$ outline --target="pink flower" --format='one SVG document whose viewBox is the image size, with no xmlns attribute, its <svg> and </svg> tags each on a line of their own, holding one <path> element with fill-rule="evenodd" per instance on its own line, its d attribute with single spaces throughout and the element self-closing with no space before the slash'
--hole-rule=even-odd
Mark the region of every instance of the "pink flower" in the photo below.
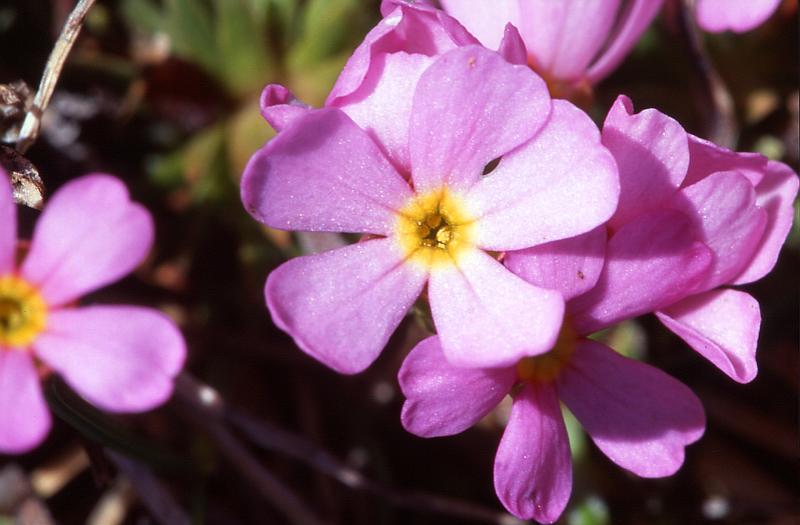
<svg viewBox="0 0 800 525">
<path fill-rule="evenodd" d="M 765 22 L 779 7 L 781 0 L 697 0 L 696 13 L 698 25 L 707 31 L 716 33 L 728 30 L 736 32 L 745 32 L 755 28 Z"/>
<path fill-rule="evenodd" d="M 375 127 L 364 129 L 339 108 L 308 110 L 292 121 L 250 160 L 242 179 L 242 199 L 249 213 L 268 226 L 292 230 L 365 233 L 368 239 L 344 248 L 293 259 L 275 270 L 266 282 L 265 296 L 275 324 L 293 336 L 299 348 L 343 374 L 361 371 L 373 361 L 426 285 L 433 318 L 449 359 L 462 365 L 497 366 L 548 350 L 556 339 L 563 312 L 563 301 L 558 293 L 531 286 L 505 269 L 490 253 L 523 248 L 579 234 L 604 222 L 614 211 L 618 189 L 614 162 L 599 142 L 598 131 L 587 115 L 565 101 L 551 101 L 543 81 L 525 66 L 511 65 L 499 55 L 474 44 L 446 51 L 428 64 L 409 93 L 374 95 Z M 500 157 L 499 165 L 487 176 L 482 175 L 487 164 Z M 411 99 L 410 111 L 391 111 Z M 374 76 L 369 85 L 384 83 L 382 76 Z M 383 141 L 381 135 L 402 138 Z"/>
<path fill-rule="evenodd" d="M 434 336 L 418 344 L 407 357 L 399 373 L 400 386 L 407 399 L 402 412 L 402 423 L 408 431 L 423 437 L 454 435 L 472 426 L 492 410 L 509 393 L 513 398 L 511 415 L 496 454 L 494 469 L 495 491 L 505 507 L 517 517 L 547 523 L 556 521 L 565 507 L 571 491 L 572 480 L 569 444 L 559 405 L 559 399 L 569 407 L 602 452 L 620 466 L 642 477 L 670 476 L 682 465 L 685 447 L 702 436 L 705 420 L 701 403 L 686 386 L 652 366 L 623 357 L 601 343 L 586 338 L 587 331 L 576 330 L 569 312 L 582 295 L 594 289 L 603 273 L 606 231 L 603 226 L 583 235 L 508 254 L 508 267 L 543 285 L 561 291 L 567 301 L 567 316 L 557 343 L 549 353 L 535 357 L 524 357 L 513 366 L 489 368 L 464 368 L 453 366 L 444 356 L 439 338 Z M 673 263 L 686 262 L 688 275 L 704 274 L 710 255 L 703 246 L 677 234 L 688 226 L 685 222 L 673 226 L 673 236 L 638 227 L 618 233 L 608 244 L 627 247 L 636 255 L 649 234 L 661 235 L 644 248 L 643 257 L 652 256 L 651 248 L 666 241 L 665 251 L 674 251 Z"/>
<path fill-rule="evenodd" d="M 583 331 L 590 332 L 640 314 L 654 312 L 665 325 L 711 362 L 736 381 L 749 382 L 758 372 L 755 358 L 760 322 L 759 304 L 748 294 L 728 287 L 749 283 L 761 278 L 772 269 L 792 223 L 794 199 L 798 189 L 798 176 L 787 166 L 754 153 L 735 153 L 688 134 L 675 120 L 651 108 L 634 115 L 631 101 L 621 95 L 608 114 L 602 133 L 603 144 L 613 153 L 619 167 L 621 190 L 618 208 L 608 224 L 612 235 L 606 251 L 606 268 L 598 286 L 578 299 L 572 309 L 575 322 Z M 684 263 L 672 260 L 675 251 L 671 243 L 680 235 L 686 235 L 704 244 L 710 251 L 711 257 L 707 271 L 690 278 Z M 662 235 L 668 243 L 643 251 L 632 246 L 615 246 L 615 241 L 622 233 L 635 228 L 652 230 L 646 235 L 651 239 Z M 672 232 L 677 221 L 689 225 L 691 233 Z"/>
<path fill-rule="evenodd" d="M 482 0 L 441 0 L 444 9 L 458 20 L 487 47 L 497 49 L 508 22 L 518 28 L 527 49 L 528 61 L 533 68 L 547 79 L 554 93 L 565 94 L 588 85 L 594 85 L 611 73 L 630 51 L 660 9 L 663 0 L 633 0 L 624 7 L 621 0 L 588 1 L 584 0 L 496 0 L 489 2 Z"/>
<path fill-rule="evenodd" d="M 31 449 L 43 440 L 50 427 L 50 417 L 42 396 L 37 369 L 39 365 L 57 372 L 82 396 L 99 407 L 112 412 L 136 412 L 150 409 L 164 402 L 171 395 L 173 378 L 182 366 L 185 354 L 184 339 L 172 322 L 155 310 L 130 306 L 76 306 L 80 297 L 126 275 L 140 263 L 149 251 L 153 238 L 152 218 L 144 208 L 130 201 L 125 187 L 118 179 L 104 175 L 85 176 L 67 184 L 50 199 L 37 224 L 29 250 L 21 265 L 16 265 L 16 216 L 9 181 L 3 172 L 0 181 L 0 453 L 20 453 Z"/>
</svg>

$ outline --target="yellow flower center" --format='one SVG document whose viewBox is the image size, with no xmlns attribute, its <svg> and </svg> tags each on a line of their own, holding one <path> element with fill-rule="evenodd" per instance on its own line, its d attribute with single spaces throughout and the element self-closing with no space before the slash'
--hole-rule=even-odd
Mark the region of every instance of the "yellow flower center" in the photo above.
<svg viewBox="0 0 800 525">
<path fill-rule="evenodd" d="M 400 211 L 396 226 L 397 237 L 408 259 L 430 268 L 442 264 L 453 263 L 466 247 L 471 246 L 473 218 L 466 211 L 462 200 L 447 189 L 442 189 L 416 196 Z"/>
<path fill-rule="evenodd" d="M 517 365 L 517 375 L 520 380 L 541 383 L 547 383 L 553 381 L 568 362 L 575 349 L 578 340 L 578 336 L 565 320 L 554 347 L 548 352 L 539 356 L 523 358 Z"/>
<path fill-rule="evenodd" d="M 47 315 L 47 306 L 37 289 L 21 278 L 13 275 L 0 276 L 0 346 L 11 347 L 27 347 L 45 327 Z"/>
</svg>

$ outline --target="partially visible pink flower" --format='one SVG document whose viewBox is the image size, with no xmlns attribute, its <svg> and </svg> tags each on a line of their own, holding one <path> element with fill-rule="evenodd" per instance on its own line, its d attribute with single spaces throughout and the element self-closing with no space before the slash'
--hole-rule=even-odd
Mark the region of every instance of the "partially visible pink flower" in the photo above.
<svg viewBox="0 0 800 525">
<path fill-rule="evenodd" d="M 766 21 L 779 7 L 781 0 L 697 0 L 696 13 L 698 25 L 705 30 L 714 33 L 728 30 L 736 32 L 744 32 L 752 30 Z"/>
<path fill-rule="evenodd" d="M 544 352 L 552 346 L 561 324 L 564 303 L 558 293 L 534 287 L 507 271 L 491 252 L 523 248 L 583 233 L 606 220 L 614 211 L 618 188 L 613 160 L 599 142 L 599 133 L 589 117 L 566 101 L 551 101 L 543 81 L 525 66 L 510 64 L 496 53 L 476 45 L 453 48 L 432 60 L 422 57 L 427 66 L 405 93 L 377 90 L 370 95 L 375 121 L 365 129 L 339 108 L 309 110 L 283 127 L 276 137 L 252 157 L 242 177 L 242 198 L 246 208 L 256 219 L 272 227 L 291 230 L 365 233 L 368 238 L 352 246 L 290 260 L 269 275 L 264 293 L 275 324 L 293 336 L 299 348 L 343 374 L 361 371 L 374 361 L 405 314 L 426 286 L 434 321 L 449 359 L 459 364 L 493 366 L 516 362 L 520 357 Z M 373 86 L 391 83 L 376 72 L 369 84 Z M 488 164 L 500 158 L 490 175 L 482 175 Z M 400 71 L 385 71 L 383 75 L 400 75 Z M 392 128 L 396 134 L 375 131 Z"/>
<path fill-rule="evenodd" d="M 90 175 L 72 181 L 55 193 L 47 204 L 36 226 L 30 248 L 21 265 L 16 264 L 16 217 L 10 184 L 3 171 L 0 175 L 0 453 L 21 453 L 33 448 L 43 440 L 50 427 L 50 418 L 39 384 L 38 365 L 59 373 L 71 387 L 94 405 L 111 412 L 137 412 L 150 409 L 162 403 L 171 395 L 174 377 L 183 365 L 186 346 L 179 331 L 167 317 L 152 309 L 130 306 L 77 306 L 80 297 L 119 279 L 130 272 L 144 259 L 153 241 L 152 217 L 143 207 L 130 201 L 126 188 L 118 179 L 105 175 Z"/>
<path fill-rule="evenodd" d="M 791 226 L 794 200 L 798 189 L 798 176 L 787 166 L 757 154 L 732 152 L 686 133 L 676 121 L 652 108 L 634 115 L 631 101 L 622 95 L 609 112 L 602 131 L 603 143 L 613 154 L 619 167 L 621 190 L 618 208 L 608 224 L 611 232 L 616 235 L 665 213 L 678 214 L 690 223 L 697 239 L 711 250 L 713 257 L 708 271 L 702 279 L 691 284 L 681 277 L 683 270 L 679 265 L 659 277 L 646 263 L 647 258 L 667 258 L 671 252 L 666 246 L 659 252 L 644 254 L 635 250 L 618 250 L 609 244 L 604 275 L 597 287 L 580 298 L 573 307 L 574 322 L 584 331 L 593 331 L 630 317 L 653 311 L 666 326 L 733 379 L 744 383 L 752 380 L 757 373 L 756 352 L 760 321 L 759 305 L 749 294 L 728 287 L 752 282 L 766 275 L 773 267 Z M 668 230 L 672 227 L 665 219 L 656 230 Z"/>
<path fill-rule="evenodd" d="M 711 259 L 710 250 L 690 237 L 691 225 L 676 212 L 665 212 L 652 220 L 624 228 L 607 242 L 604 226 L 583 235 L 508 254 L 507 265 L 525 279 L 561 292 L 567 300 L 567 316 L 557 343 L 549 353 L 535 357 L 525 357 L 512 366 L 496 368 L 458 368 L 445 359 L 438 336 L 420 342 L 407 357 L 399 373 L 400 386 L 407 399 L 402 414 L 403 427 L 418 436 L 431 437 L 456 434 L 478 422 L 509 393 L 513 398 L 512 412 L 495 457 L 494 484 L 498 496 L 506 508 L 517 517 L 551 524 L 558 519 L 569 500 L 572 482 L 569 444 L 559 405 L 559 399 L 574 413 L 600 450 L 616 464 L 642 477 L 670 476 L 682 465 L 685 447 L 701 437 L 706 420 L 699 400 L 686 386 L 656 368 L 622 356 L 606 346 L 585 337 L 588 332 L 575 329 L 570 312 L 581 296 L 601 285 L 605 255 L 626 251 L 633 257 L 652 258 L 648 265 L 655 279 L 680 264 L 689 283 L 705 276 Z M 662 220 L 669 225 L 667 230 L 659 228 Z M 666 260 L 659 260 L 658 251 L 662 250 Z"/>
<path fill-rule="evenodd" d="M 508 22 L 518 28 L 526 47 L 529 65 L 547 79 L 552 91 L 559 95 L 597 83 L 611 73 L 625 57 L 659 11 L 663 0 L 635 0 L 625 3 L 620 0 L 492 0 L 441 0 L 444 9 L 456 18 L 486 46 L 493 49 L 498 48 Z"/>
</svg>

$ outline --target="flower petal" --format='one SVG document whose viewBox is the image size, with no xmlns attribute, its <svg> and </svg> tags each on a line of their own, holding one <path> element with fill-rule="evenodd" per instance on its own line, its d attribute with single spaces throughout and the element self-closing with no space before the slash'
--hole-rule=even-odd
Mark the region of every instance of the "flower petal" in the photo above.
<svg viewBox="0 0 800 525">
<path fill-rule="evenodd" d="M 36 355 L 61 374 L 73 389 L 96 406 L 112 412 L 137 412 L 149 410 L 165 402 L 172 394 L 174 378 L 182 368 L 186 353 L 185 342 L 180 332 L 171 320 L 156 310 L 131 306 L 94 306 L 81 308 L 57 310 L 49 314 L 47 328 L 34 343 Z"/>
<path fill-rule="evenodd" d="M 535 286 L 559 291 L 566 301 L 583 294 L 595 286 L 603 268 L 606 243 L 606 230 L 603 225 L 589 232 L 572 238 L 555 241 L 524 250 L 507 252 L 503 263 L 514 273 Z"/>
<path fill-rule="evenodd" d="M 533 68 L 547 76 L 562 80 L 576 81 L 583 77 L 589 64 L 603 47 L 615 22 L 621 0 L 556 2 L 549 0 L 529 0 L 525 2 L 520 2 L 520 30 L 526 43 Z"/>
<path fill-rule="evenodd" d="M 704 432 L 705 418 L 701 403 L 688 387 L 661 371 L 644 363 L 623 357 L 604 345 L 585 339 L 575 351 L 569 365 L 560 376 L 557 383 L 559 395 L 586 430 L 600 450 L 618 465 L 642 477 L 661 477 L 673 474 L 683 463 L 685 447 L 699 439 Z"/>
<path fill-rule="evenodd" d="M 341 108 L 363 129 L 370 133 L 386 154 L 404 175 L 410 173 L 408 153 L 408 132 L 413 93 L 420 75 L 433 61 L 435 57 L 460 45 L 477 44 L 477 40 L 453 19 L 441 11 L 420 3 L 384 1 L 380 7 L 385 17 L 367 36 L 348 61 L 327 100 L 326 106 Z"/>
<path fill-rule="evenodd" d="M 250 159 L 242 178 L 241 193 L 246 209 L 258 220 L 274 228 L 293 230 L 390 234 L 396 219 L 395 211 L 403 206 L 412 196 L 411 188 L 394 169 L 369 136 L 338 109 L 323 109 L 309 112 L 280 133 Z"/>
<path fill-rule="evenodd" d="M 689 146 L 690 160 L 687 174 L 682 184 L 683 187 L 692 185 L 715 172 L 724 171 L 737 171 L 743 175 L 755 186 L 763 179 L 768 160 L 763 154 L 744 152 L 735 152 L 717 145 L 711 142 L 689 134 Z"/>
<path fill-rule="evenodd" d="M 0 275 L 13 271 L 15 266 L 16 238 L 17 233 L 16 228 L 16 212 L 12 189 L 10 181 L 5 171 L 0 166 Z"/>
<path fill-rule="evenodd" d="M 494 465 L 494 483 L 496 492 L 503 505 L 513 514 L 521 519 L 533 519 L 541 523 L 554 523 L 563 511 L 569 498 L 572 486 L 572 475 L 569 442 L 555 390 L 549 386 L 535 386 L 527 383 L 515 396 L 509 421 L 498 448 Z"/>
<path fill-rule="evenodd" d="M 711 251 L 701 242 L 696 241 L 696 233 L 686 215 L 670 210 L 661 210 L 644 214 L 618 231 L 607 244 L 605 267 L 596 286 L 592 290 L 570 302 L 569 307 L 575 329 L 581 334 L 589 334 L 622 320 L 663 308 L 687 296 L 706 280 L 713 256 Z"/>
<path fill-rule="evenodd" d="M 419 343 L 409 354 L 404 361 L 398 375 L 401 390 L 407 399 L 403 406 L 401 419 L 405 430 L 422 437 L 433 437 L 457 434 L 472 426 L 497 406 L 510 391 L 516 376 L 514 368 L 483 369 L 455 367 L 446 360 L 437 336 L 432 336 Z"/>
<path fill-rule="evenodd" d="M 39 286 L 40 291 L 50 306 L 68 303 L 89 292 L 113 282 L 129 273 L 142 262 L 152 246 L 154 231 L 152 216 L 144 207 L 130 201 L 128 192 L 123 182 L 113 176 L 96 174 L 82 177 L 67 183 L 51 197 L 36 225 L 30 249 L 21 269 L 22 276 Z"/>
<path fill-rule="evenodd" d="M 407 263 L 393 239 L 374 239 L 327 252 L 296 258 L 282 265 L 271 273 L 266 284 L 265 293 L 268 307 L 277 326 L 291 335 L 302 350 L 340 373 L 350 374 L 362 371 L 375 360 L 406 313 L 421 292 L 427 276 L 425 271 L 412 264 Z"/>
<path fill-rule="evenodd" d="M 555 342 L 562 320 L 564 303 L 558 292 L 537 288 L 516 276 L 487 254 L 478 249 L 461 255 L 455 265 L 442 265 L 431 269 L 428 293 L 434 322 L 447 359 L 456 366 L 485 367 L 511 366 L 523 357 L 540 354 L 549 350 Z"/>
<path fill-rule="evenodd" d="M 263 90 L 260 97 L 260 106 L 261 114 L 274 129 L 279 132 L 301 116 L 313 109 L 310 106 L 298 100 L 288 89 L 281 85 L 277 84 L 269 84 Z"/>
<path fill-rule="evenodd" d="M 420 77 L 413 99 L 409 137 L 409 148 L 414 186 L 418 192 L 438 189 L 445 184 L 463 191 L 479 180 L 484 168 L 488 163 L 530 139 L 545 122 L 550 111 L 550 98 L 544 81 L 524 66 L 510 64 L 498 54 L 478 46 L 464 46 L 443 54 Z"/>
<path fill-rule="evenodd" d="M 476 219 L 476 244 L 488 250 L 515 250 L 584 233 L 606 221 L 614 212 L 619 194 L 619 184 L 615 160 L 601 144 L 597 127 L 586 114 L 567 101 L 554 99 L 549 120 L 535 137 L 522 147 L 502 158 L 497 168 L 472 188 L 466 197 L 470 212 Z"/>
<path fill-rule="evenodd" d="M 729 282 L 740 273 L 752 258 L 764 231 L 767 219 L 767 213 L 756 206 L 755 192 L 750 182 L 741 174 L 734 172 L 717 172 L 690 186 L 683 189 L 676 194 L 670 207 L 683 213 L 692 220 L 703 241 L 714 253 L 714 259 L 707 279 L 702 288 L 708 290 Z"/>
<path fill-rule="evenodd" d="M 754 379 L 757 373 L 756 353 L 761 317 L 758 302 L 748 294 L 740 291 L 722 289 L 694 295 L 655 313 L 661 322 L 693 348 L 730 377 L 741 383 L 746 383 Z"/>
<path fill-rule="evenodd" d="M 370 135 L 402 173 L 410 173 L 410 165 L 408 148 L 410 116 L 412 105 L 412 97 L 408 95 L 413 92 L 421 75 L 433 62 L 434 58 L 422 54 L 399 52 L 383 53 L 373 57 L 370 65 L 371 73 L 370 92 L 362 97 L 347 97 L 347 104 L 331 104 L 339 107 Z"/>
<path fill-rule="evenodd" d="M 670 199 L 685 177 L 689 163 L 688 136 L 679 123 L 673 119 L 654 109 L 646 109 L 634 115 L 632 101 L 620 94 L 606 118 L 602 132 L 602 143 L 611 151 L 617 163 L 621 188 L 617 210 L 610 222 L 612 228 L 617 229 L 640 213 L 663 207 Z"/>
<path fill-rule="evenodd" d="M 770 161 L 767 165 L 763 178 L 756 187 L 756 205 L 767 213 L 767 222 L 764 233 L 755 250 L 755 255 L 744 270 L 736 278 L 733 284 L 745 284 L 758 280 L 769 272 L 775 265 L 781 248 L 791 228 L 794 215 L 794 208 L 793 203 L 798 191 L 798 176 L 793 170 L 783 163 Z"/>
<path fill-rule="evenodd" d="M 633 0 L 622 14 L 616 28 L 612 31 L 612 35 L 603 52 L 589 68 L 586 76 L 592 84 L 596 84 L 610 74 L 623 60 L 634 46 L 660 10 L 664 0 Z"/>
<path fill-rule="evenodd" d="M 698 25 L 705 30 L 711 32 L 720 32 L 728 30 L 739 32 L 746 32 L 762 24 L 773 14 L 780 4 L 781 0 L 747 0 L 743 1 L 717 0 L 698 0 L 696 8 L 696 14 Z"/>
<path fill-rule="evenodd" d="M 511 23 L 518 27 L 520 26 L 519 9 L 520 2 L 516 0 L 495 0 L 491 2 L 484 0 L 440 0 L 443 9 L 459 21 L 465 27 L 486 47 L 492 49 L 498 49 L 501 43 L 507 23 Z"/>
<path fill-rule="evenodd" d="M 526 46 L 520 35 L 518 29 L 510 22 L 506 24 L 503 37 L 498 48 L 498 53 L 506 59 L 510 64 L 526 65 L 527 61 Z"/>
<path fill-rule="evenodd" d="M 0 348 L 0 454 L 18 454 L 26 452 L 37 446 L 43 441 L 51 426 L 51 418 L 42 395 L 39 379 L 30 354 L 26 351 Z"/>
</svg>

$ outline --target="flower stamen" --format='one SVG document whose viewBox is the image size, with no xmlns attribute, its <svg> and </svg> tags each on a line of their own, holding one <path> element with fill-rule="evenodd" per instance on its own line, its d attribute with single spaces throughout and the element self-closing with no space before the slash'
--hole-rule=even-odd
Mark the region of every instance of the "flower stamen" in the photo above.
<svg viewBox="0 0 800 525">
<path fill-rule="evenodd" d="M 11 347 L 27 347 L 45 327 L 47 314 L 47 306 L 37 289 L 25 280 L 15 275 L 0 276 L 0 346 Z"/>
</svg>

